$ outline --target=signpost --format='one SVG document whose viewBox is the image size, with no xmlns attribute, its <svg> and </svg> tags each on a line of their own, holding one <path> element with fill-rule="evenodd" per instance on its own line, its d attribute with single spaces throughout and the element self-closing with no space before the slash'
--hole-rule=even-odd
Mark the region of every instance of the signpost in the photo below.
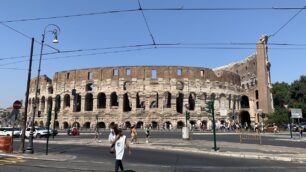
<svg viewBox="0 0 306 172">
<path fill-rule="evenodd" d="M 21 101 L 17 100 L 13 103 L 13 111 L 11 113 L 10 118 L 10 122 L 12 126 L 12 140 L 11 138 L 12 143 L 11 141 L 12 152 L 13 154 L 13 146 L 14 130 L 15 124 L 18 118 L 18 116 L 20 112 L 19 110 L 22 106 L 22 105 Z"/>
<path fill-rule="evenodd" d="M 300 109 L 295 108 L 291 108 L 291 118 L 299 118 L 297 119 L 302 118 L 302 110 Z"/>
</svg>

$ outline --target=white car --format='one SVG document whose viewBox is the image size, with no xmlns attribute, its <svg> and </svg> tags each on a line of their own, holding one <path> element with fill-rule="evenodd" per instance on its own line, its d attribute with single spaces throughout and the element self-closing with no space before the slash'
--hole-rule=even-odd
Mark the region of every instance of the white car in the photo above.
<svg viewBox="0 0 306 172">
<path fill-rule="evenodd" d="M 14 132 L 12 127 L 1 127 L 0 130 L 0 135 L 3 136 L 12 136 L 12 130 L 13 132 L 14 137 L 19 137 L 21 134 L 21 129 L 19 128 L 14 128 Z"/>
<path fill-rule="evenodd" d="M 34 129 L 33 133 L 33 137 L 36 138 L 46 137 L 48 134 L 48 130 L 42 127 L 39 127 L 35 126 Z M 30 127 L 26 129 L 25 135 L 28 139 L 30 137 L 30 133 L 31 129 Z"/>
</svg>

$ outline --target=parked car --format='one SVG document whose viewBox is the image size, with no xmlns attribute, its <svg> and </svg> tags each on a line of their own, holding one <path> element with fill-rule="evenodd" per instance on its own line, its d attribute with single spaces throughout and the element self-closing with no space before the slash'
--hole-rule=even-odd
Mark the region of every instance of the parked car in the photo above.
<svg viewBox="0 0 306 172">
<path fill-rule="evenodd" d="M 303 128 L 304 133 L 306 130 L 306 122 L 301 122 L 299 125 L 299 127 Z"/>
<path fill-rule="evenodd" d="M 36 138 L 46 137 L 48 134 L 48 130 L 46 128 L 40 127 L 35 126 L 34 129 L 33 133 L 33 137 Z M 31 129 L 30 127 L 26 129 L 25 135 L 27 138 L 30 137 L 30 133 Z"/>
<path fill-rule="evenodd" d="M 12 132 L 13 132 L 13 136 L 15 137 L 19 137 L 21 134 L 21 129 L 19 128 L 14 128 L 14 132 L 12 127 L 1 127 L 0 130 L 0 135 L 3 136 L 12 136 Z"/>
</svg>

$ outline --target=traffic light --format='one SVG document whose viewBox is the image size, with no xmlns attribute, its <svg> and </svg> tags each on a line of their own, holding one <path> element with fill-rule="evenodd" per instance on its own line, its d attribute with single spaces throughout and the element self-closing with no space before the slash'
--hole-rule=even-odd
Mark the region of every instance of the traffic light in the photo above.
<svg viewBox="0 0 306 172">
<path fill-rule="evenodd" d="M 72 89 L 72 93 L 71 93 L 74 97 L 76 94 L 76 89 Z"/>
<path fill-rule="evenodd" d="M 206 104 L 205 111 L 209 113 L 212 113 L 213 103 L 213 101 L 210 101 L 206 102 Z"/>
<path fill-rule="evenodd" d="M 185 113 L 186 115 L 186 119 L 189 120 L 190 118 L 190 112 L 185 111 L 187 112 Z"/>
</svg>

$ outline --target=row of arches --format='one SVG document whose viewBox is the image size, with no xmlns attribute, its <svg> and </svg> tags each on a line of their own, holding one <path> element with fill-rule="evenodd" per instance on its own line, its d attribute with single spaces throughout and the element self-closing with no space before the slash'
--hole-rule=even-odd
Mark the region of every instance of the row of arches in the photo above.
<svg viewBox="0 0 306 172">
<path fill-rule="evenodd" d="M 203 101 L 202 105 L 205 105 L 205 101 L 209 98 L 210 99 L 216 99 L 216 94 L 212 93 L 209 97 L 205 93 L 198 97 L 194 92 L 189 93 L 186 98 L 188 101 L 184 103 L 185 95 L 182 93 L 178 93 L 174 96 L 169 92 L 164 92 L 161 99 L 158 92 L 152 92 L 148 97 L 140 92 L 137 92 L 135 98 L 131 96 L 131 93 L 127 92 L 122 95 L 122 111 L 127 112 L 132 111 L 133 107 L 132 104 L 135 102 L 135 107 L 145 109 L 147 104 L 151 110 L 152 109 L 161 107 L 166 108 L 171 108 L 174 104 L 176 107 L 176 112 L 183 114 L 184 104 L 188 104 L 187 109 L 193 112 L 196 108 L 196 101 Z M 60 95 L 56 95 L 54 99 L 54 110 L 59 111 L 68 108 L 72 106 L 73 112 L 80 112 L 83 106 L 85 111 L 94 111 L 94 101 L 96 101 L 96 109 L 104 109 L 108 106 L 111 108 L 115 107 L 119 107 L 119 98 L 116 92 L 112 92 L 108 99 L 105 93 L 101 92 L 95 98 L 92 93 L 87 93 L 84 98 L 84 102 L 82 102 L 82 97 L 79 93 L 71 97 L 70 94 L 65 94 L 62 101 Z M 231 107 L 234 109 L 238 109 L 235 104 L 235 101 L 240 100 L 240 108 L 249 108 L 249 97 L 244 95 L 240 97 L 230 95 L 227 97 L 223 94 L 219 94 L 218 100 L 220 103 L 220 109 L 224 109 L 227 107 Z M 40 100 L 37 100 L 38 107 L 36 108 L 41 110 L 39 111 L 45 112 L 46 109 L 52 108 L 53 104 L 53 98 L 50 96 L 46 99 L 43 95 Z M 30 107 L 36 103 L 33 97 L 29 102 Z M 109 104 L 107 104 L 107 100 L 109 100 Z M 159 101 L 162 100 L 162 103 Z M 84 103 L 84 106 L 81 105 Z"/>
</svg>

